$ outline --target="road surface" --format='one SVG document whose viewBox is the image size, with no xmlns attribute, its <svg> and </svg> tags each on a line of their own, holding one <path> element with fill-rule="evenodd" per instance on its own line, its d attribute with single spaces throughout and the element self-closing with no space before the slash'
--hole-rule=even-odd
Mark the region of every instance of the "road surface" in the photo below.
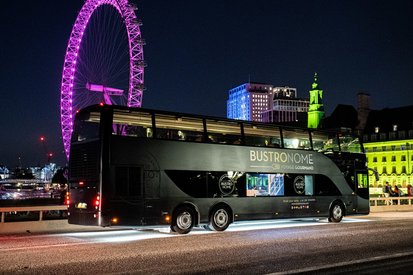
<svg viewBox="0 0 413 275">
<path fill-rule="evenodd" d="M 391 213 L 380 215 L 376 214 L 357 218 L 346 218 L 339 224 L 313 220 L 285 220 L 254 222 L 231 225 L 228 231 L 218 233 L 198 229 L 187 235 L 179 235 L 156 231 L 119 230 L 100 232 L 86 232 L 26 235 L 0 235 L 0 273 L 49 274 L 183 274 L 203 273 L 214 274 L 222 273 L 231 274 L 286 274 L 307 273 L 342 274 L 352 272 L 367 274 L 382 272 L 408 274 L 413 268 L 413 213 Z"/>
</svg>

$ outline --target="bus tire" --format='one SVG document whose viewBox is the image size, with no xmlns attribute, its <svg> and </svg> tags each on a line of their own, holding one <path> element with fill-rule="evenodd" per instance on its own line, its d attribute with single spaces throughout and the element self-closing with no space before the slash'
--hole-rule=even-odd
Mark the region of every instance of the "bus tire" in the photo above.
<svg viewBox="0 0 413 275">
<path fill-rule="evenodd" d="M 229 208 L 225 206 L 218 206 L 211 211 L 211 213 L 208 226 L 210 230 L 221 231 L 223 231 L 227 229 L 231 222 L 230 213 L 231 213 Z"/>
<path fill-rule="evenodd" d="M 334 202 L 330 210 L 330 215 L 328 220 L 331 222 L 335 222 L 337 223 L 341 221 L 344 215 L 344 208 L 342 204 L 336 202 L 335 204 Z"/>
<path fill-rule="evenodd" d="M 194 212 L 190 207 L 186 206 L 181 206 L 175 210 L 174 217 L 171 226 L 171 230 L 180 234 L 186 234 L 190 232 L 194 225 L 195 216 Z"/>
</svg>

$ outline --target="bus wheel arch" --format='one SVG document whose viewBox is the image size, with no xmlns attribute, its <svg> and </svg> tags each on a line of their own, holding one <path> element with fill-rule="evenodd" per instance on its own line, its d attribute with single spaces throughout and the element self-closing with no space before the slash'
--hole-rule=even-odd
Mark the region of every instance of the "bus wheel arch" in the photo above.
<svg viewBox="0 0 413 275">
<path fill-rule="evenodd" d="M 195 205 L 188 203 L 178 205 L 173 212 L 171 226 L 171 230 L 180 234 L 186 234 L 190 232 L 194 226 L 196 226 L 199 222 L 198 223 L 199 217 L 199 212 L 195 206 Z"/>
<path fill-rule="evenodd" d="M 329 216 L 328 221 L 331 222 L 336 222 L 336 223 L 340 222 L 345 215 L 345 210 L 346 210 L 343 202 L 339 200 L 336 200 L 331 203 L 329 211 Z"/>
<path fill-rule="evenodd" d="M 209 213 L 209 220 L 208 227 L 210 230 L 219 231 L 223 231 L 227 229 L 229 225 L 233 222 L 233 213 L 231 208 L 228 204 L 224 203 L 218 203 L 212 207 Z"/>
</svg>

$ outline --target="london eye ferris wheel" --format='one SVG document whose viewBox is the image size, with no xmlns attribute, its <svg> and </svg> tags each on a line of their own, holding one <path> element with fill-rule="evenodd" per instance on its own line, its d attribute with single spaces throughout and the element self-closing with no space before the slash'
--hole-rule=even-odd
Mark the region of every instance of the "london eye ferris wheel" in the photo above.
<svg viewBox="0 0 413 275">
<path fill-rule="evenodd" d="M 134 107 L 141 107 L 142 101 L 142 94 L 144 87 L 144 70 L 145 64 L 143 54 L 143 47 L 145 43 L 141 36 L 140 28 L 142 24 L 135 14 L 136 6 L 126 0 L 86 0 L 77 17 L 71 32 L 65 56 L 62 76 L 61 89 L 60 114 L 62 135 L 65 153 L 68 160 L 70 151 L 70 141 L 73 128 L 73 121 L 77 110 L 90 105 L 99 103 L 123 105 Z"/>
</svg>

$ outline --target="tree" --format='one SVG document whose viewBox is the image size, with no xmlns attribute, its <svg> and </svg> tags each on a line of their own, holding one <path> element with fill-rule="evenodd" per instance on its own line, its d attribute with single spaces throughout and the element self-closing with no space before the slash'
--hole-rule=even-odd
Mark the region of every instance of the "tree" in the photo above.
<svg viewBox="0 0 413 275">
<path fill-rule="evenodd" d="M 52 179 L 52 183 L 66 184 L 67 183 L 67 179 L 65 175 L 67 168 L 61 168 L 57 170 Z"/>
</svg>

